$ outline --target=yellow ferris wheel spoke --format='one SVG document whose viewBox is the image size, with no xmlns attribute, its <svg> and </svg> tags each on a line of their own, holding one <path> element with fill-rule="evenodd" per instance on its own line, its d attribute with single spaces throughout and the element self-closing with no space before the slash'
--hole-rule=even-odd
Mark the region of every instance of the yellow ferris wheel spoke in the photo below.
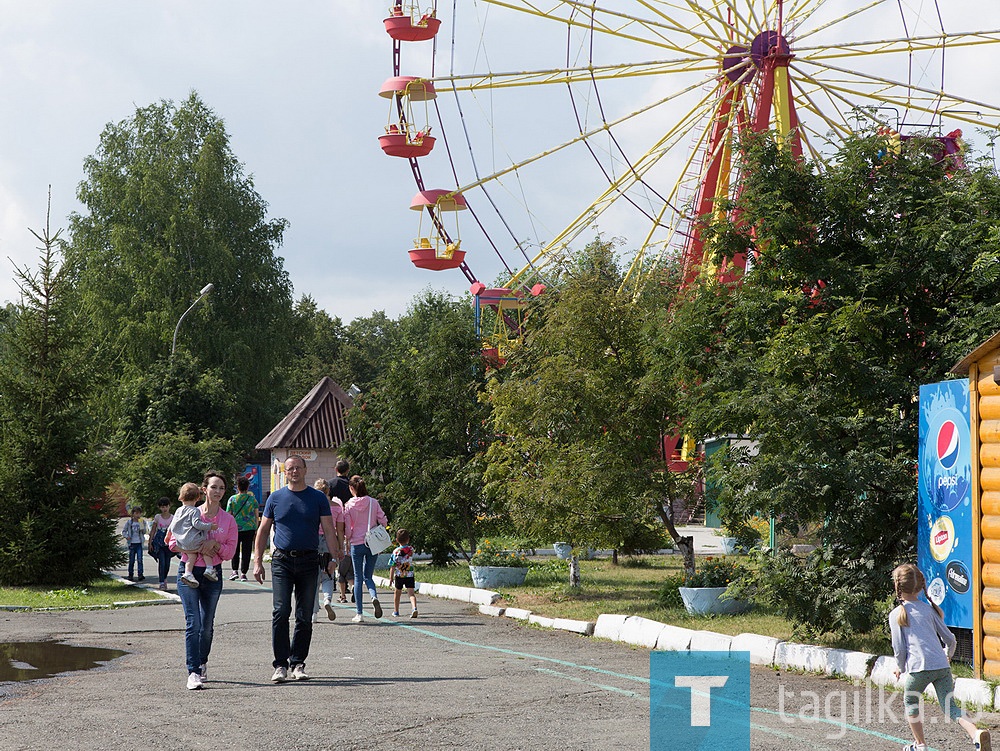
<svg viewBox="0 0 1000 751">
<path fill-rule="evenodd" d="M 637 160 L 633 166 L 616 180 L 557 236 L 547 243 L 531 261 L 530 269 L 539 269 L 551 262 L 556 255 L 584 231 L 593 224 L 594 220 L 612 206 L 618 198 L 641 180 L 669 151 L 676 144 L 671 142 L 687 134 L 701 119 L 699 112 L 692 111 L 687 118 L 680 122 L 641 157 Z M 676 193 L 679 186 L 676 183 L 670 194 L 666 197 L 664 206 L 676 203 Z M 512 281 L 519 281 L 527 268 L 517 274 Z M 689 156 L 689 165 L 697 151 L 692 149 Z M 658 214 L 661 218 L 664 212 L 661 207 Z M 653 232 L 658 223 L 654 222 Z"/>
<path fill-rule="evenodd" d="M 597 127 L 582 133 L 564 142 L 477 180 L 458 188 L 455 192 L 464 193 L 509 173 L 517 171 L 530 164 L 585 140 L 630 120 L 644 113 L 666 104 L 687 93 L 701 88 L 704 82 L 699 80 L 652 103 L 625 115 L 611 122 L 603 123 Z"/>
<path fill-rule="evenodd" d="M 588 83 L 594 80 L 605 80 L 676 73 L 715 73 L 720 65 L 717 57 L 693 57 L 685 59 L 667 60 L 597 66 L 587 66 L 530 71 L 456 75 L 431 79 L 438 89 L 444 85 L 457 92 L 484 90 L 494 90 L 533 85 Z"/>
<path fill-rule="evenodd" d="M 704 123 L 706 112 L 712 109 L 719 95 L 718 91 L 712 91 L 635 163 L 632 169 L 615 181 L 561 233 L 545 245 L 532 262 L 534 269 L 545 266 L 544 260 L 564 248 L 590 226 L 596 218 L 613 205 L 615 200 L 643 178 L 651 169 L 693 129 Z M 676 208 L 678 202 L 677 195 L 683 181 L 677 181 L 658 210 L 656 220 L 651 223 L 651 227 L 625 277 L 624 283 L 628 284 L 635 280 L 633 275 L 643 262 L 645 249 L 658 229 L 667 231 L 671 237 L 676 231 L 678 221 L 691 221 L 690 211 L 678 212 Z M 688 174 L 695 159 L 702 155 L 708 135 L 708 129 L 703 129 L 699 132 L 698 139 L 688 150 L 682 174 Z M 675 213 L 675 221 L 668 223 L 662 220 L 667 212 Z M 664 252 L 667 246 L 663 243 L 660 253 Z M 699 174 L 696 179 L 702 179 L 705 175 Z M 517 274 L 514 281 L 520 278 Z"/>
<path fill-rule="evenodd" d="M 619 40 L 632 41 L 681 52 L 688 52 L 690 47 L 679 45 L 675 38 L 680 35 L 698 44 L 709 42 L 721 43 L 725 40 L 708 32 L 714 31 L 703 23 L 692 26 L 689 19 L 677 20 L 664 14 L 662 22 L 607 9 L 590 3 L 565 0 L 556 3 L 546 11 L 535 3 L 506 0 L 481 0 L 485 3 L 559 22 L 588 32 L 592 31 L 612 36 Z"/>
<path fill-rule="evenodd" d="M 946 106 L 934 108 L 938 113 L 942 109 L 949 110 L 949 117 L 962 118 L 952 114 L 950 111 L 963 107 L 973 107 L 981 114 L 977 119 L 967 114 L 963 121 L 993 127 L 1000 125 L 1000 109 L 995 105 L 955 95 L 920 85 L 908 84 L 888 78 L 831 65 L 814 63 L 819 68 L 848 76 L 855 84 L 853 88 L 823 79 L 818 83 L 836 92 L 854 95 L 859 98 L 871 99 L 872 95 L 869 91 L 875 91 L 883 102 L 905 108 L 909 106 L 924 112 L 931 112 L 933 107 L 927 102 L 939 102 Z M 858 106 L 859 102 L 854 101 L 851 106 Z M 865 86 L 864 91 L 860 90 L 861 83 Z M 907 94 L 894 93 L 903 91 Z"/>
<path fill-rule="evenodd" d="M 803 33 L 796 32 L 795 37 L 797 42 L 824 31 L 844 22 L 855 18 L 868 11 L 893 2 L 895 0 L 871 0 L 871 1 L 827 22 L 814 27 Z M 806 8 L 804 3 L 800 9 L 796 3 L 795 14 L 795 23 L 799 28 L 812 16 L 826 4 L 827 0 L 821 0 L 811 4 L 813 7 Z"/>
<path fill-rule="evenodd" d="M 797 44 L 794 50 L 797 56 L 815 60 L 837 59 L 877 54 L 933 52 L 941 50 L 942 35 L 926 35 L 917 37 L 849 42 L 804 47 Z M 994 44 L 1000 41 L 1000 30 L 993 31 L 965 32 L 946 35 L 947 49 Z"/>
</svg>

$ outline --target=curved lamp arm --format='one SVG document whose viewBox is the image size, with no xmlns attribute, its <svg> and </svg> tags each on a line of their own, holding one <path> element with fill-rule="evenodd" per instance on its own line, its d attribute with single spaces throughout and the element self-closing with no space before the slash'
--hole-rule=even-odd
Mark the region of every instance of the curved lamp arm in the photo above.
<svg viewBox="0 0 1000 751">
<path fill-rule="evenodd" d="M 200 291 L 199 295 L 184 313 L 180 317 L 175 328 L 171 352 L 172 357 L 176 349 L 177 336 L 181 323 L 187 314 L 206 296 L 214 289 L 214 284 L 209 283 Z"/>
</svg>

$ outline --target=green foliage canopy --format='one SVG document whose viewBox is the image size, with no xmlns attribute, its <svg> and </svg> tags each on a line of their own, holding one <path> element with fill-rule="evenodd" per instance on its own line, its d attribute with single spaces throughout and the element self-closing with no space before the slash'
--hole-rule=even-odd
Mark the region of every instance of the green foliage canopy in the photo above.
<svg viewBox="0 0 1000 751">
<path fill-rule="evenodd" d="M 663 544 L 664 467 L 659 449 L 669 412 L 670 396 L 648 377 L 658 329 L 669 303 L 669 288 L 655 282 L 637 298 L 622 287 L 622 273 L 614 257 L 613 243 L 598 239 L 569 261 L 551 290 L 530 304 L 525 338 L 488 389 L 496 440 L 487 450 L 489 491 L 508 506 L 513 523 L 523 533 L 545 542 L 563 540 L 578 545 L 631 549 L 656 548 Z"/>
<path fill-rule="evenodd" d="M 761 137 L 748 144 L 741 170 L 744 180 L 738 221 L 714 227 L 713 243 L 719 257 L 756 247 L 760 252 L 741 285 L 730 288 L 707 282 L 692 290 L 676 308 L 663 365 L 663 380 L 677 390 L 680 410 L 692 436 L 749 435 L 757 442 L 757 452 L 724 453 L 715 471 L 724 516 L 736 523 L 754 514 L 773 514 L 785 527 L 821 522 L 826 548 L 823 566 L 853 566 L 864 581 L 869 603 L 888 591 L 888 569 L 913 551 L 918 386 L 946 378 L 950 367 L 1000 327 L 1000 232 L 1000 181 L 991 165 L 972 162 L 966 170 L 942 159 L 935 141 L 908 140 L 897 153 L 883 137 L 850 139 L 826 170 L 795 162 L 773 139 Z"/>
<path fill-rule="evenodd" d="M 132 118 L 106 126 L 95 154 L 84 161 L 85 177 L 77 194 L 86 211 L 71 217 L 72 240 L 66 262 L 74 275 L 81 308 L 87 311 L 106 385 L 101 411 L 114 429 L 120 428 L 122 393 L 134 379 L 144 377 L 170 350 L 173 332 L 180 317 L 205 283 L 212 282 L 216 289 L 184 319 L 177 344 L 196 354 L 204 369 L 215 372 L 240 408 L 232 414 L 232 439 L 241 447 L 251 446 L 279 419 L 285 394 L 281 368 L 290 352 L 288 328 L 292 321 L 291 284 L 275 249 L 280 245 L 286 222 L 267 218 L 267 206 L 231 150 L 224 124 L 193 92 L 181 105 L 166 101 L 136 110 Z"/>
<path fill-rule="evenodd" d="M 407 527 L 417 548 L 430 552 L 437 562 L 445 563 L 453 552 L 476 549 L 475 519 L 485 513 L 480 455 L 488 409 L 480 400 L 484 387 L 483 369 L 469 301 L 455 301 L 440 293 L 428 291 L 417 297 L 394 330 L 380 322 L 382 340 L 400 342 L 385 353 L 391 357 L 369 388 L 357 398 L 347 420 L 351 438 L 343 447 L 355 469 L 370 477 L 369 489 L 387 502 L 394 528 Z"/>
</svg>

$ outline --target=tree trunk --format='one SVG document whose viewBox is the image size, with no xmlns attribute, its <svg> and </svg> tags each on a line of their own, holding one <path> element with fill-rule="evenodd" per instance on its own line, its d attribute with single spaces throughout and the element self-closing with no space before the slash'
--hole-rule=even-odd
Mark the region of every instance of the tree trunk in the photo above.
<svg viewBox="0 0 1000 751">
<path fill-rule="evenodd" d="M 682 555 L 685 574 L 691 577 L 695 572 L 695 565 L 693 536 L 679 536 L 675 541 Z"/>
<path fill-rule="evenodd" d="M 612 549 L 612 564 L 617 566 L 619 562 L 619 552 L 617 548 Z"/>
<path fill-rule="evenodd" d="M 575 588 L 580 587 L 580 573 L 579 560 L 577 554 L 572 554 L 569 560 L 569 581 L 570 587 Z"/>
<path fill-rule="evenodd" d="M 686 575 L 690 576 L 695 573 L 695 565 L 693 536 L 682 536 L 676 528 L 671 517 L 667 515 L 661 506 L 658 511 L 660 518 L 675 544 L 683 557 L 683 563 Z"/>
</svg>

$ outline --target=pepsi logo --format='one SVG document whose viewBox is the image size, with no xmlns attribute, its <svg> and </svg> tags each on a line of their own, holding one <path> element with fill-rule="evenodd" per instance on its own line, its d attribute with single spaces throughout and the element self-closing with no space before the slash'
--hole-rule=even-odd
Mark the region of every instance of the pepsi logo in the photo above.
<svg viewBox="0 0 1000 751">
<path fill-rule="evenodd" d="M 959 432 L 955 423 L 950 420 L 945 420 L 938 430 L 936 444 L 937 458 L 939 462 L 944 469 L 952 469 L 958 461 L 960 445 Z"/>
</svg>

